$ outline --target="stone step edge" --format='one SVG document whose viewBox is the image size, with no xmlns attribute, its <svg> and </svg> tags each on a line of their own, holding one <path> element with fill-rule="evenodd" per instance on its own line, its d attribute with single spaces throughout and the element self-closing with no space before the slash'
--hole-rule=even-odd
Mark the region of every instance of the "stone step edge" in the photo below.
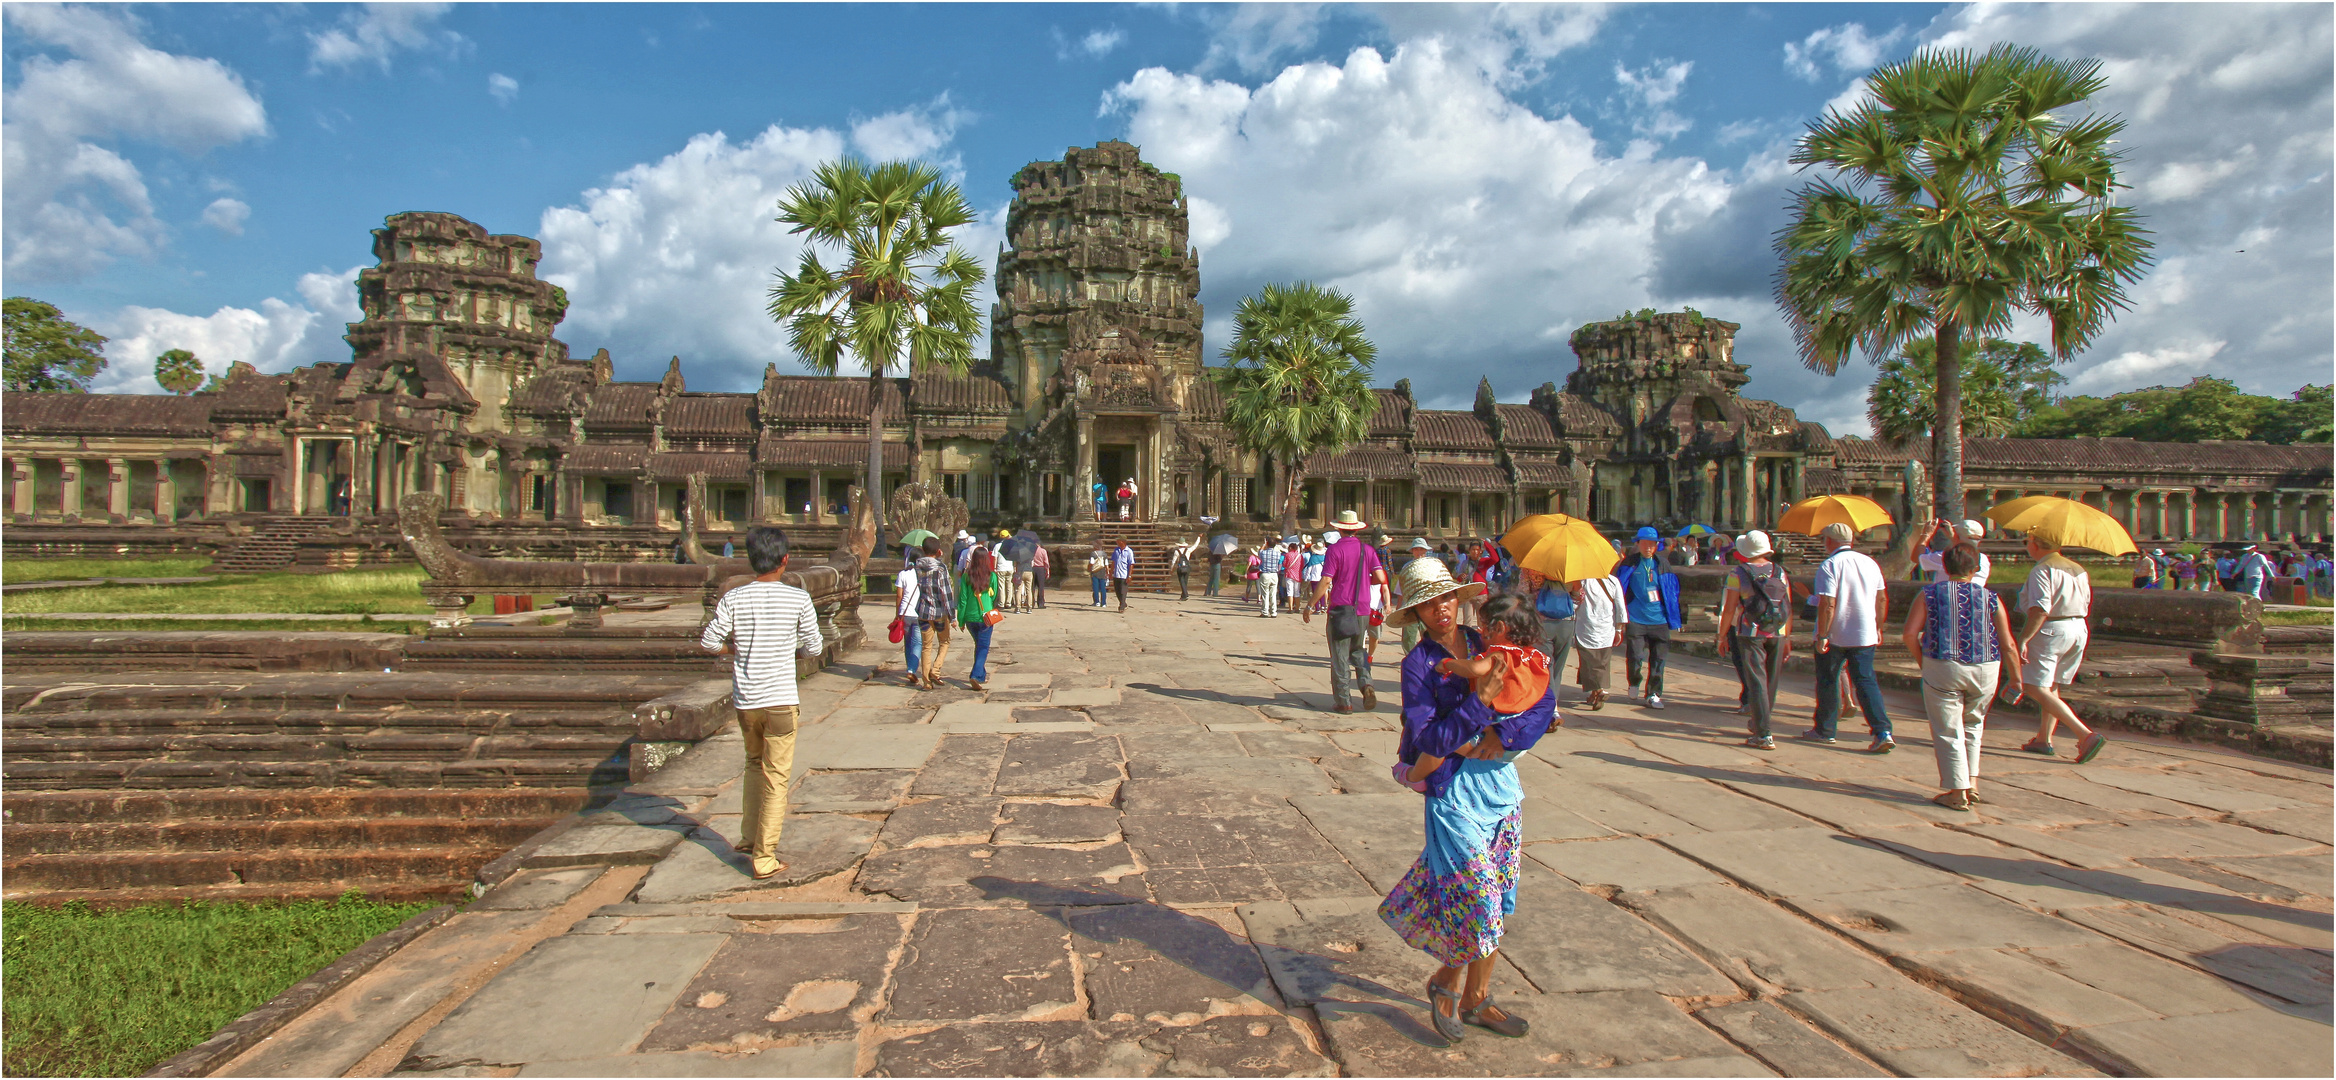
<svg viewBox="0 0 2336 1080">
<path fill-rule="evenodd" d="M 769 921 L 865 914 L 910 914 L 920 911 L 919 903 L 896 901 L 841 902 L 780 901 L 743 902 L 653 903 L 625 903 L 606 905 L 593 912 L 593 917 L 635 918 L 684 917 L 715 915 L 750 921 Z"/>
</svg>

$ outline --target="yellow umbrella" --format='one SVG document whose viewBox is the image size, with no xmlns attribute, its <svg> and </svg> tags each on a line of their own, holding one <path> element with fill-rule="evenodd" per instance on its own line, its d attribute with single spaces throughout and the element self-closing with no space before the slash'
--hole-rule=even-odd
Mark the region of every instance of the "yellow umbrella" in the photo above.
<svg viewBox="0 0 2336 1080">
<path fill-rule="evenodd" d="M 1778 522 L 1777 529 L 1813 536 L 1818 535 L 1828 524 L 1845 523 L 1856 533 L 1892 523 L 1894 519 L 1886 510 L 1869 498 L 1853 495 L 1827 495 L 1806 499 L 1790 507 Z"/>
<path fill-rule="evenodd" d="M 1519 567 L 1560 583 L 1606 576 L 1620 560 L 1613 547 L 1589 521 L 1560 514 L 1542 514 L 1523 518 L 1501 540 L 1501 546 L 1508 551 Z"/>
<path fill-rule="evenodd" d="M 2059 547 L 2081 547 L 2112 555 L 2135 554 L 2138 549 L 2121 523 L 2103 511 L 2080 502 L 2055 496 L 2032 496 L 2011 501 L 1986 511 L 1984 515 L 2001 529 L 2024 532 Z"/>
</svg>

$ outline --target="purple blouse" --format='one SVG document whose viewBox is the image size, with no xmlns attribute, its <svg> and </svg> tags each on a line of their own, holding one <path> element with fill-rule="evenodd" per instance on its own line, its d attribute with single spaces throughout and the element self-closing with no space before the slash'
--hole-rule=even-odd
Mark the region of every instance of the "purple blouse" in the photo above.
<svg viewBox="0 0 2336 1080">
<path fill-rule="evenodd" d="M 1414 761 L 1420 753 L 1447 758 L 1427 780 L 1429 798 L 1442 797 L 1459 767 L 1458 752 L 1478 740 L 1484 728 L 1495 723 L 1496 715 L 1471 690 L 1468 679 L 1437 673 L 1437 664 L 1452 655 L 1433 639 L 1425 636 L 1403 660 L 1401 673 L 1403 726 L 1398 749 L 1398 760 Z M 1503 745 L 1511 749 L 1527 748 L 1545 732 L 1555 712 L 1555 682 L 1538 703 L 1499 723 Z M 1474 628 L 1461 628 L 1471 652 L 1482 652 L 1482 638 Z"/>
</svg>

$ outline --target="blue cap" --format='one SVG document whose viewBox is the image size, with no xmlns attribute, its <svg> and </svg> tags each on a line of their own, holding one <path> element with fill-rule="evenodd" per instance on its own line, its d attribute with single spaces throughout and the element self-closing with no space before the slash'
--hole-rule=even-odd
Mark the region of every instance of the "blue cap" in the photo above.
<svg viewBox="0 0 2336 1080">
<path fill-rule="evenodd" d="M 1637 531 L 1635 539 L 1639 541 L 1660 541 L 1660 535 L 1657 530 L 1650 526 L 1642 527 Z"/>
</svg>

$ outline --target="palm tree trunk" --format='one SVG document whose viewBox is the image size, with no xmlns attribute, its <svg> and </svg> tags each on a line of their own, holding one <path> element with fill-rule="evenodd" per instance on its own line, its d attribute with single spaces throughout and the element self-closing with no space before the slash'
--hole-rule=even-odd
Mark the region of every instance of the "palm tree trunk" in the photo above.
<svg viewBox="0 0 2336 1080">
<path fill-rule="evenodd" d="M 1935 418 L 1932 435 L 1934 517 L 1950 521 L 1962 519 L 1964 512 L 1963 463 L 1963 428 L 1961 415 L 1960 326 L 1951 319 L 1941 321 L 1935 329 L 1936 360 L 1934 414 Z"/>
<path fill-rule="evenodd" d="M 869 383 L 869 410 L 870 443 L 863 498 L 869 500 L 876 532 L 879 537 L 883 535 L 885 500 L 881 483 L 884 436 L 884 405 L 885 393 L 884 364 L 871 361 Z M 813 493 L 814 500 L 824 499 L 824 493 Z"/>
<path fill-rule="evenodd" d="M 1296 505 L 1297 501 L 1296 472 L 1294 460 L 1285 459 L 1279 480 L 1281 498 L 1280 527 L 1282 537 L 1296 533 Z"/>
</svg>

